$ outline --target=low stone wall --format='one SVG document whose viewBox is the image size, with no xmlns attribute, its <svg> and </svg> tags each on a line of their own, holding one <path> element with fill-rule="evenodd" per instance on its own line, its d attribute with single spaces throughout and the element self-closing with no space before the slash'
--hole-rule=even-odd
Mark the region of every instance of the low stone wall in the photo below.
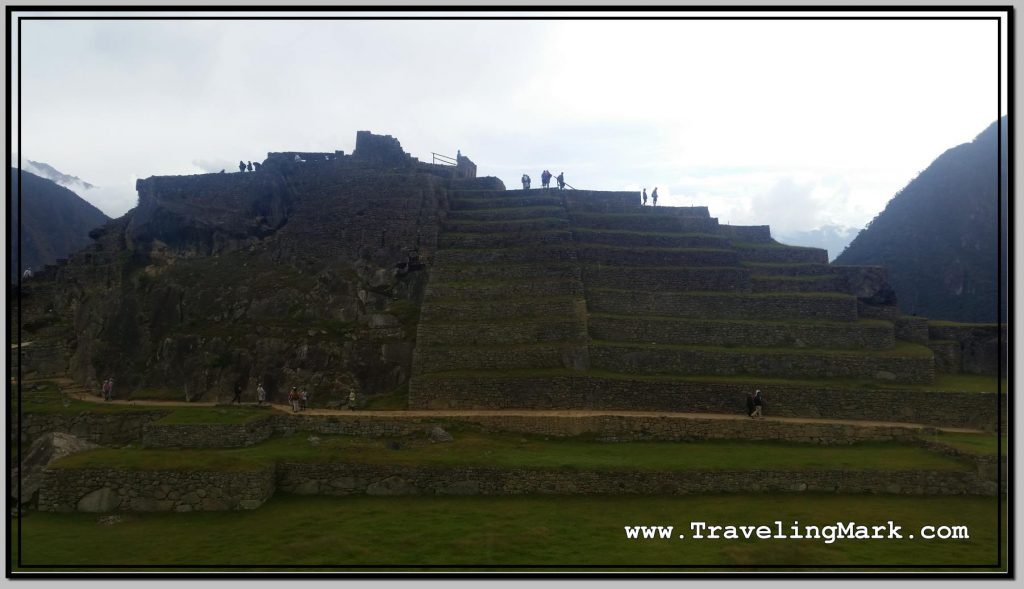
<svg viewBox="0 0 1024 589">
<path fill-rule="evenodd" d="M 841 293 L 846 291 L 846 280 L 839 276 L 799 277 L 785 277 L 758 275 L 751 275 L 751 288 L 753 292 L 834 292 Z"/>
<path fill-rule="evenodd" d="M 544 231 L 563 230 L 568 228 L 568 220 L 560 218 L 529 218 L 520 220 L 513 219 L 487 222 L 471 220 L 454 220 L 444 221 L 445 232 L 462 233 L 509 233 L 526 232 L 530 233 Z"/>
<path fill-rule="evenodd" d="M 493 264 L 531 262 L 576 261 L 576 249 L 566 246 L 549 246 L 530 248 L 518 248 L 485 250 L 481 249 L 458 249 L 440 250 L 435 253 L 435 265 L 448 264 Z"/>
<path fill-rule="evenodd" d="M 578 256 L 582 263 L 599 264 L 631 267 L 635 266 L 666 267 L 725 267 L 738 265 L 739 259 L 735 251 L 727 249 L 706 249 L 624 248 L 611 246 L 579 244 L 578 249 Z"/>
<path fill-rule="evenodd" d="M 548 195 L 538 194 L 531 196 L 501 197 L 492 195 L 486 196 L 482 193 L 475 194 L 467 191 L 460 191 L 457 196 L 451 196 L 450 201 L 452 211 L 470 211 L 484 209 L 527 208 L 561 206 L 560 199 L 555 195 Z"/>
<path fill-rule="evenodd" d="M 439 241 L 439 247 L 446 248 L 493 248 L 516 247 L 541 244 L 563 243 L 572 241 L 572 234 L 566 230 L 554 230 L 550 231 L 539 231 L 508 233 L 445 233 Z"/>
<path fill-rule="evenodd" d="M 1008 341 L 1006 325 L 986 324 L 928 324 L 929 337 L 934 340 L 948 340 L 956 342 L 960 346 L 961 372 L 995 376 L 999 371 L 999 356 L 1003 358 L 1001 375 L 1005 377 L 1009 359 L 1007 352 Z"/>
<path fill-rule="evenodd" d="M 638 233 L 622 231 L 604 231 L 579 228 L 575 228 L 573 232 L 575 239 L 579 242 L 585 244 L 603 244 L 624 247 L 654 247 L 677 248 L 729 248 L 729 243 L 725 237 L 697 234 L 676 234 Z"/>
<path fill-rule="evenodd" d="M 572 409 L 587 407 L 594 410 L 657 411 L 745 414 L 745 391 L 734 383 L 604 378 L 589 376 L 567 376 L 544 378 L 432 377 L 410 381 L 409 403 L 411 409 Z M 765 413 L 772 416 L 916 423 L 939 426 L 976 428 L 994 432 L 997 424 L 996 393 L 844 389 L 821 386 L 766 385 L 759 387 L 767 394 Z M 1002 423 L 1007 424 L 1005 394 L 1002 398 Z"/>
<path fill-rule="evenodd" d="M 418 348 L 413 361 L 413 374 L 462 370 L 501 370 L 567 368 L 585 368 L 587 364 L 587 345 L 583 343 L 576 345 L 541 344 L 517 347 L 513 346 L 480 347 Z"/>
<path fill-rule="evenodd" d="M 103 446 L 121 446 L 137 442 L 143 438 L 144 427 L 168 414 L 171 410 L 153 410 L 151 411 L 126 411 L 107 413 L 82 413 L 73 415 L 65 414 L 24 412 L 20 421 L 20 432 L 22 444 L 30 444 L 42 435 L 51 432 L 67 433 Z M 18 439 L 19 431 L 19 421 L 16 417 L 12 422 L 12 439 Z"/>
<path fill-rule="evenodd" d="M 733 240 L 748 242 L 771 242 L 772 239 L 769 226 L 746 226 L 720 225 L 717 232 Z"/>
<path fill-rule="evenodd" d="M 707 232 L 713 232 L 717 225 L 712 219 L 686 218 L 661 213 L 652 209 L 647 209 L 642 212 L 625 214 L 605 213 L 570 212 L 573 228 L 667 233 L 684 231 Z"/>
<path fill-rule="evenodd" d="M 946 340 L 932 340 L 927 342 L 927 346 L 933 351 L 935 360 L 937 373 L 956 374 L 961 372 L 962 364 L 961 349 L 957 342 Z"/>
<path fill-rule="evenodd" d="M 826 249 L 795 247 L 751 247 L 735 246 L 740 256 L 743 261 L 770 263 L 813 263 L 824 264 L 828 262 Z"/>
<path fill-rule="evenodd" d="M 896 329 L 896 337 L 899 339 L 916 343 L 927 344 L 929 340 L 929 336 L 927 319 L 918 317 L 908 316 L 901 316 L 894 322 Z"/>
<path fill-rule="evenodd" d="M 859 425 L 839 423 L 799 423 L 786 421 L 740 418 L 597 414 L 573 416 L 547 416 L 484 414 L 439 417 L 371 415 L 353 412 L 347 415 L 318 416 L 284 415 L 274 417 L 273 426 L 276 433 L 310 432 L 327 435 L 336 434 L 370 437 L 397 437 L 427 432 L 434 427 L 448 428 L 453 424 L 469 425 L 488 432 L 509 432 L 556 437 L 592 436 L 608 442 L 710 440 L 723 439 L 786 442 L 825 445 L 846 445 L 864 442 L 915 441 L 923 428 L 885 425 Z"/>
<path fill-rule="evenodd" d="M 420 325 L 434 321 L 481 321 L 531 317 L 554 316 L 568 316 L 575 313 L 578 305 L 582 305 L 582 298 L 578 299 L 566 296 L 549 299 L 537 299 L 526 301 L 519 301 L 512 299 L 505 300 L 498 303 L 491 301 L 426 301 L 421 309 L 420 318 Z"/>
<path fill-rule="evenodd" d="M 796 347 L 854 349 L 886 349 L 895 346 L 893 325 L 886 323 L 847 323 L 811 324 L 795 322 L 751 322 L 674 319 L 622 315 L 614 316 L 590 315 L 588 323 L 591 336 L 596 340 L 692 345 L 767 347 Z"/>
<path fill-rule="evenodd" d="M 564 217 L 564 211 L 556 200 L 533 200 L 531 205 L 520 205 L 517 199 L 515 203 L 496 199 L 487 202 L 488 208 L 479 207 L 471 209 L 450 210 L 447 220 L 451 222 L 472 221 L 484 222 L 491 221 L 507 221 L 529 219 L 540 219 L 560 217 Z"/>
<path fill-rule="evenodd" d="M 740 291 L 749 289 L 749 272 L 742 268 L 703 268 L 697 267 L 655 268 L 584 265 L 582 269 L 582 280 L 589 289 L 618 289 L 653 292 L 672 291 Z"/>
<path fill-rule="evenodd" d="M 311 495 L 341 495 L 364 494 L 383 496 L 428 495 L 505 495 L 550 494 L 566 495 L 619 494 L 639 495 L 658 494 L 682 495 L 704 493 L 763 492 L 826 492 L 919 495 L 995 495 L 995 483 L 981 480 L 971 471 L 927 471 L 757 470 L 737 471 L 723 470 L 655 471 L 627 470 L 621 471 L 504 469 L 481 467 L 460 467 L 438 468 L 357 464 L 324 464 L 280 463 L 278 488 L 286 492 Z"/>
<path fill-rule="evenodd" d="M 638 209 L 641 205 L 641 197 L 640 192 L 610 191 L 568 190 L 564 190 L 558 193 L 564 200 L 565 205 L 573 209 L 585 208 L 589 210 L 596 209 L 606 209 L 610 210 L 631 208 Z M 553 178 L 552 185 L 557 185 Z"/>
<path fill-rule="evenodd" d="M 554 318 L 523 319 L 515 322 L 502 322 L 492 323 L 482 322 L 433 324 L 429 323 L 420 323 L 417 333 L 417 345 L 423 348 L 428 346 L 505 345 L 525 344 L 558 341 L 583 341 L 587 336 L 586 329 L 582 321 L 572 316 L 564 317 Z"/>
<path fill-rule="evenodd" d="M 716 351 L 694 348 L 653 348 L 623 345 L 605 345 L 592 343 L 589 348 L 591 367 L 628 374 L 733 375 L 750 375 L 786 378 L 867 378 L 904 383 L 926 384 L 934 381 L 934 362 L 932 357 L 889 356 L 854 354 L 837 351 L 826 353 L 792 351 L 755 353 L 730 350 L 726 348 Z"/>
<path fill-rule="evenodd" d="M 180 512 L 254 509 L 260 506 L 273 494 L 275 487 L 275 469 L 272 465 L 258 470 L 239 471 L 91 469 L 51 469 L 44 471 L 38 502 L 40 511 L 65 512 L 83 511 L 92 512 L 130 511 L 135 512 L 172 511 Z"/>
<path fill-rule="evenodd" d="M 614 314 L 633 314 L 639 312 L 648 315 L 719 319 L 751 319 L 762 320 L 815 319 L 835 321 L 857 321 L 857 298 L 846 295 L 755 295 L 749 294 L 727 295 L 707 295 L 676 292 L 643 292 L 627 290 L 599 289 L 588 286 L 587 295 L 588 309 L 592 312 Z"/>
<path fill-rule="evenodd" d="M 456 266 L 448 265 L 441 267 L 436 267 L 431 270 L 431 280 L 440 283 L 449 282 L 498 280 L 515 281 L 533 280 L 540 276 L 548 280 L 557 279 L 580 279 L 580 273 L 579 266 L 570 263 L 530 264 L 474 265 Z"/>
<path fill-rule="evenodd" d="M 427 287 L 426 297 L 446 299 L 463 299 L 491 301 L 501 299 L 529 298 L 559 296 L 583 296 L 583 288 L 578 279 L 549 280 L 541 275 L 537 275 L 533 280 L 520 282 L 477 283 L 463 284 L 447 284 L 431 282 Z"/>
<path fill-rule="evenodd" d="M 267 440 L 273 432 L 269 416 L 238 424 L 172 424 L 150 423 L 143 428 L 142 446 L 149 448 L 217 448 L 246 447 Z"/>
</svg>

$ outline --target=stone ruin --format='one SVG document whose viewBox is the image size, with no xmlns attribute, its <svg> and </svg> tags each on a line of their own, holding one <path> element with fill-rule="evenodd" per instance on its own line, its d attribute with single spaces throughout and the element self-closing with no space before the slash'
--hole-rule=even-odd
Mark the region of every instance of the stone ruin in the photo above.
<svg viewBox="0 0 1024 589">
<path fill-rule="evenodd" d="M 275 399 L 294 385 L 315 389 L 314 405 L 336 402 L 354 389 L 362 398 L 407 393 L 409 409 L 598 409 L 736 412 L 748 390 L 765 389 L 776 415 L 941 422 L 955 408 L 979 423 L 995 423 L 994 406 L 975 394 L 951 391 L 941 410 L 915 386 L 933 383 L 936 373 L 992 372 L 996 338 L 981 327 L 930 326 L 925 318 L 900 316 L 884 268 L 829 265 L 825 250 L 779 244 L 768 227 L 722 225 L 706 207 L 641 207 L 639 193 L 580 190 L 507 190 L 497 178 L 477 177 L 475 164 L 460 153 L 455 167 L 424 163 L 404 152 L 396 138 L 360 131 L 354 153 L 271 152 L 258 172 L 139 179 L 139 206 L 94 233 L 95 245 L 29 283 L 24 296 L 26 321 L 40 323 L 21 359 L 36 374 L 67 372 L 81 383 L 97 383 L 110 374 L 132 389 L 172 388 L 206 399 L 229 395 L 237 382 L 252 390 L 259 379 Z M 51 325 L 41 319 L 48 313 L 67 318 Z"/>
</svg>

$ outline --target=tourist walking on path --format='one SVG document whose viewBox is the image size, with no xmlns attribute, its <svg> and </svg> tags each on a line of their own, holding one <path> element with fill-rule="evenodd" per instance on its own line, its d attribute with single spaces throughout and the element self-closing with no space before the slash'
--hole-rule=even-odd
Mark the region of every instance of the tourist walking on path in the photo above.
<svg viewBox="0 0 1024 589">
<path fill-rule="evenodd" d="M 647 204 L 648 197 L 647 192 L 645 187 L 642 192 L 642 206 L 646 206 Z"/>
<path fill-rule="evenodd" d="M 236 383 L 234 391 L 234 395 L 232 400 L 232 404 L 237 403 L 241 404 L 242 387 L 241 383 Z"/>
<path fill-rule="evenodd" d="M 653 204 L 656 207 L 658 200 L 658 190 L 656 186 L 655 188 L 652 192 L 651 196 Z"/>
<path fill-rule="evenodd" d="M 557 177 L 557 181 L 559 190 L 565 189 L 564 188 L 565 184 L 564 177 L 564 172 L 560 172 L 560 173 Z"/>
<path fill-rule="evenodd" d="M 308 398 L 309 398 L 307 390 L 304 388 L 299 392 L 300 410 L 302 411 L 306 410 L 308 406 Z"/>
<path fill-rule="evenodd" d="M 257 395 L 257 403 L 260 407 L 266 399 L 266 392 L 261 383 L 258 382 L 256 391 Z"/>
<path fill-rule="evenodd" d="M 240 161 L 239 164 L 239 166 L 240 172 L 244 173 L 245 172 L 246 166 L 244 161 Z"/>
<path fill-rule="evenodd" d="M 531 180 L 530 176 L 524 173 L 521 180 L 522 180 L 523 188 L 524 190 L 528 190 L 530 187 Z"/>
<path fill-rule="evenodd" d="M 289 393 L 288 398 L 290 404 L 293 412 L 298 412 L 298 393 L 296 387 L 292 387 Z"/>
<path fill-rule="evenodd" d="M 113 378 L 111 377 L 104 381 L 102 388 L 102 396 L 105 401 L 110 401 L 112 397 Z"/>
<path fill-rule="evenodd" d="M 348 399 L 348 406 L 350 410 L 355 410 L 356 400 L 356 394 L 354 390 L 351 390 Z"/>
<path fill-rule="evenodd" d="M 761 392 L 758 388 L 755 393 L 753 398 L 754 408 L 753 412 L 751 416 L 754 417 L 763 417 L 763 404 L 764 400 Z"/>
<path fill-rule="evenodd" d="M 755 407 L 754 403 L 753 394 L 748 392 L 746 395 L 746 411 L 747 415 L 753 418 L 754 409 Z"/>
<path fill-rule="evenodd" d="M 545 169 L 541 175 L 542 183 L 542 187 L 546 189 L 549 188 L 552 175 L 549 171 Z"/>
</svg>

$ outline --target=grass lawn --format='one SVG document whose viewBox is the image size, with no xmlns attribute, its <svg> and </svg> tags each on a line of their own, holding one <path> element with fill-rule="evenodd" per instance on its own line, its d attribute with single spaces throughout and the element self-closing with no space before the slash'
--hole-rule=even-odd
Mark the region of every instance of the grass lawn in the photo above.
<svg viewBox="0 0 1024 589">
<path fill-rule="evenodd" d="M 241 569 L 307 566 L 322 570 L 364 565 L 374 569 L 466 566 L 495 569 L 519 564 L 535 570 L 549 566 L 633 569 L 646 566 L 667 569 L 686 565 L 715 570 L 755 569 L 766 564 L 797 571 L 808 566 L 852 566 L 864 571 L 879 565 L 959 567 L 997 564 L 997 507 L 995 498 L 962 497 L 916 497 L 807 494 L 583 497 L 405 497 L 401 498 L 292 496 L 278 494 L 258 510 L 247 512 L 124 514 L 122 523 L 103 525 L 96 514 L 32 513 L 21 521 L 21 544 L 12 539 L 13 569 L 32 571 L 23 566 L 71 565 L 80 569 L 113 565 L 162 565 L 192 569 L 205 565 L 234 565 Z M 829 544 L 823 539 L 696 539 L 691 532 L 690 522 L 701 521 L 717 525 L 772 525 L 777 519 L 785 525 L 833 525 L 838 522 L 883 526 L 889 519 L 902 527 L 903 539 L 842 539 Z M 629 540 L 624 527 L 667 525 L 687 538 Z M 970 539 L 924 540 L 919 535 L 924 525 L 966 526 Z M 1005 523 L 1002 547 L 1005 567 Z"/>
<path fill-rule="evenodd" d="M 319 436 L 319 445 L 313 446 L 305 433 L 275 438 L 249 448 L 168 450 L 158 449 L 98 449 L 63 458 L 52 466 L 59 468 L 205 469 L 245 470 L 280 461 L 345 462 L 442 467 L 467 465 L 539 469 L 656 470 L 750 469 L 813 470 L 837 469 L 860 470 L 957 470 L 971 468 L 967 463 L 916 446 L 888 443 L 871 443 L 846 446 L 819 446 L 771 442 L 725 441 L 675 442 L 632 442 L 610 443 L 581 438 L 555 439 L 509 434 L 485 434 L 451 428 L 456 441 L 449 443 L 433 443 L 424 437 L 399 439 L 400 449 L 391 449 L 393 440 L 350 436 Z"/>
</svg>

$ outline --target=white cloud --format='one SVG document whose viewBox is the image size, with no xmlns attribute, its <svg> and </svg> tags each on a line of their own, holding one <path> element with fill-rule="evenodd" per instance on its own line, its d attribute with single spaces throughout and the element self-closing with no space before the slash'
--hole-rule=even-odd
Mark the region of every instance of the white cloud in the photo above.
<svg viewBox="0 0 1024 589">
<path fill-rule="evenodd" d="M 452 155 L 458 149 L 478 162 L 480 174 L 497 175 L 514 188 L 522 172 L 564 171 L 570 184 L 581 188 L 658 187 L 664 204 L 706 204 L 721 221 L 809 230 L 827 225 L 862 226 L 883 208 L 889 198 L 942 151 L 972 138 L 995 119 L 995 31 L 986 21 L 579 21 L 93 21 L 27 21 L 22 28 L 22 149 L 41 161 L 61 162 L 63 171 L 107 188 L 89 199 L 106 212 L 120 214 L 136 203 L 129 177 L 231 170 L 238 159 L 261 161 L 268 151 L 353 149 L 357 129 L 395 135 L 413 155 L 428 160 L 431 150 Z"/>
</svg>

